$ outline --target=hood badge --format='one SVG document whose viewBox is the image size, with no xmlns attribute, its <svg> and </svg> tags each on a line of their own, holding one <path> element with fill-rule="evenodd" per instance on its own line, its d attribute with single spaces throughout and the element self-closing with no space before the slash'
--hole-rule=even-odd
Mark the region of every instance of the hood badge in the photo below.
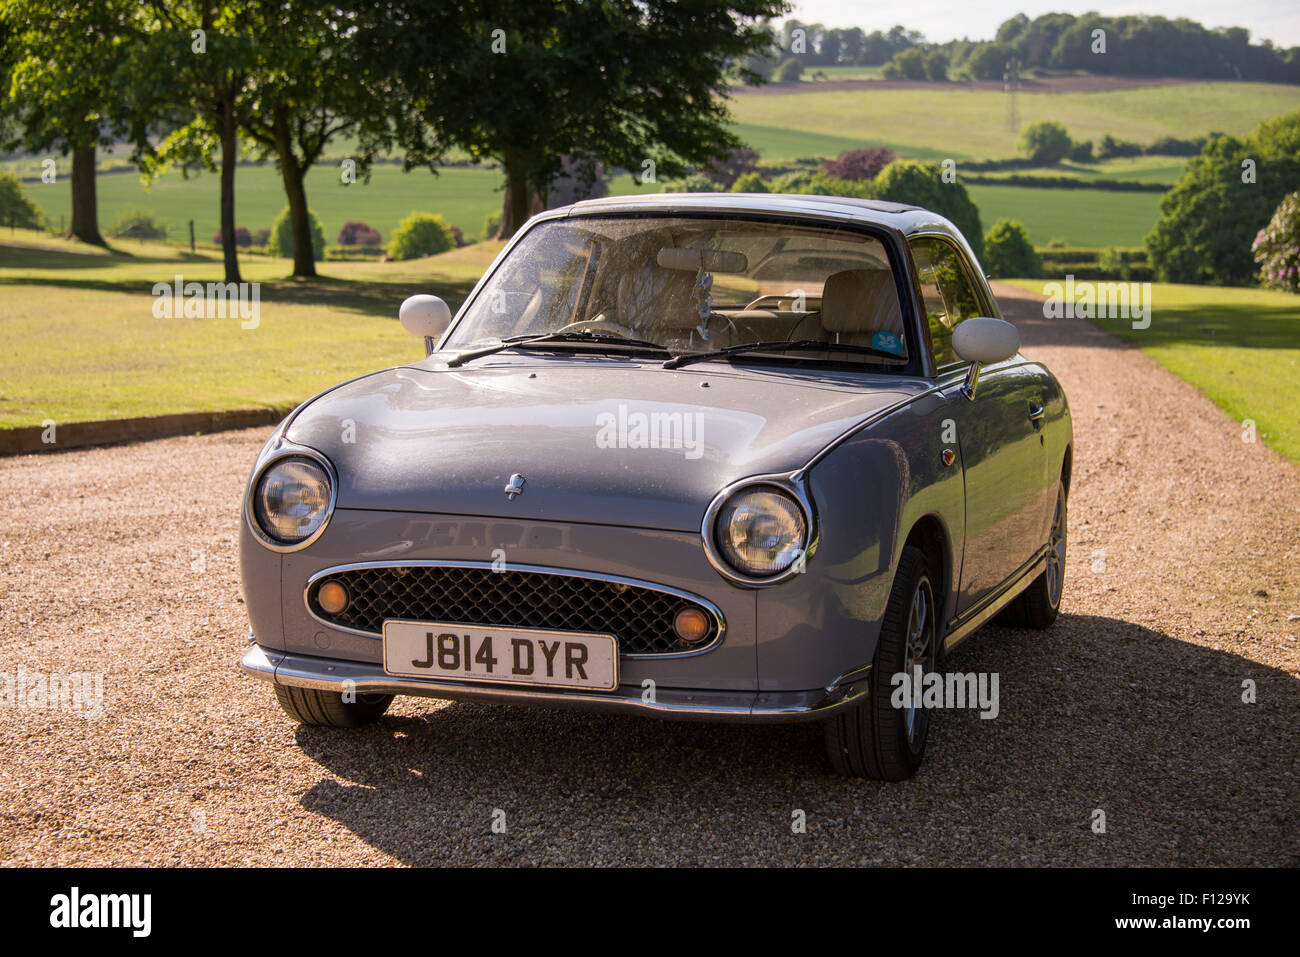
<svg viewBox="0 0 1300 957">
<path fill-rule="evenodd" d="M 509 479 L 509 483 L 505 486 L 504 490 L 509 500 L 513 501 L 516 496 L 520 495 L 523 491 L 523 487 L 526 483 L 525 477 L 519 473 L 513 473 Z"/>
</svg>

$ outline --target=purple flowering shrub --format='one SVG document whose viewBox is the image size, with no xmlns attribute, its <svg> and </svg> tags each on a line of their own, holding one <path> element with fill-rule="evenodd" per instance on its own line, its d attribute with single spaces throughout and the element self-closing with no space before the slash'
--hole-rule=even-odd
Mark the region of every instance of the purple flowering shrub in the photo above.
<svg viewBox="0 0 1300 957">
<path fill-rule="evenodd" d="M 1294 293 L 1300 293 L 1300 192 L 1292 192 L 1282 199 L 1267 225 L 1259 231 L 1252 245 L 1252 252 L 1260 270 L 1262 284 L 1267 288 Z"/>
</svg>

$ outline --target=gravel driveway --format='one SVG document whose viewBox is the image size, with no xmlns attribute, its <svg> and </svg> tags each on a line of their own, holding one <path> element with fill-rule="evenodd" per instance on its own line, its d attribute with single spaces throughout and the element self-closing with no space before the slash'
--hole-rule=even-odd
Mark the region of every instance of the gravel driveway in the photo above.
<svg viewBox="0 0 1300 957">
<path fill-rule="evenodd" d="M 1046 634 L 987 627 L 957 653 L 952 669 L 1000 673 L 1001 711 L 993 721 L 973 710 L 940 713 L 921 772 L 912 782 L 884 785 L 832 777 L 823 762 L 819 730 L 810 726 L 744 728 L 404 699 L 375 727 L 354 733 L 296 728 L 278 709 L 268 686 L 235 671 L 247 632 L 237 575 L 237 502 L 264 430 L 174 439 L 114 448 L 0 460 L 0 673 L 103 672 L 103 716 L 28 708 L 0 708 L 0 862 L 10 864 L 887 864 L 1300 865 L 1300 601 L 1300 469 L 1260 445 L 1243 443 L 1241 426 L 1142 354 L 1079 320 L 1046 323 L 1027 294 L 1000 288 L 1006 312 L 1021 326 L 1026 353 L 1050 364 L 1070 396 L 1076 432 L 1069 566 L 1062 618 Z M 791 833 L 794 811 L 806 812 L 807 833 Z M 504 811 L 505 833 L 492 832 L 494 810 Z M 1242 702 L 1245 681 L 1254 682 L 1256 703 Z M 1105 814 L 1105 833 L 1093 831 L 1096 810 Z"/>
</svg>

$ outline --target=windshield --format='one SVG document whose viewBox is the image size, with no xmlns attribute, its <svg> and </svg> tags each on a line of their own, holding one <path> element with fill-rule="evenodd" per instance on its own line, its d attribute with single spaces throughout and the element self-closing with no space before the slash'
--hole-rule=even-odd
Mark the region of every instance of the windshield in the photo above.
<svg viewBox="0 0 1300 957">
<path fill-rule="evenodd" d="M 545 222 L 531 229 L 511 251 L 440 348 L 454 350 L 480 349 L 507 339 L 561 333 L 554 341 L 517 344 L 529 348 L 598 349 L 617 353 L 620 339 L 639 340 L 626 346 L 634 351 L 653 343 L 677 355 L 711 352 L 752 343 L 799 342 L 798 358 L 895 366 L 908 362 L 902 313 L 886 247 L 876 238 L 841 228 L 718 218 L 641 216 L 633 217 L 583 217 Z M 809 341 L 864 347 L 862 351 L 809 349 Z M 771 348 L 757 355 L 783 354 Z"/>
</svg>

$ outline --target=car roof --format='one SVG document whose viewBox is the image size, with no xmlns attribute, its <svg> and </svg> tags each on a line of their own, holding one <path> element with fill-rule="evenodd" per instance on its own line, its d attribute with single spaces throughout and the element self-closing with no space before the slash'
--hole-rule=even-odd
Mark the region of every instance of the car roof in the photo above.
<svg viewBox="0 0 1300 957">
<path fill-rule="evenodd" d="M 960 237 L 960 232 L 944 217 L 920 207 L 883 201 L 815 194 L 727 193 L 661 193 L 642 195 L 616 196 L 587 200 L 553 211 L 560 215 L 589 215 L 599 213 L 664 212 L 784 213 L 878 225 L 896 229 L 906 235 L 922 232 L 939 231 Z"/>
</svg>

